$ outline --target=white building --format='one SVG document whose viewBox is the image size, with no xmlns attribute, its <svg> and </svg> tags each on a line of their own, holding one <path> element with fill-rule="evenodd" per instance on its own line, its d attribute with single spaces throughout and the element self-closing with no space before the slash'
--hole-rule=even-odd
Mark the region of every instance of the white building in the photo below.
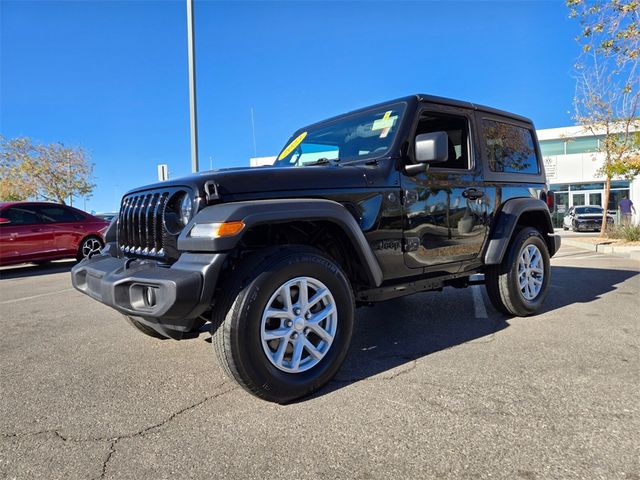
<svg viewBox="0 0 640 480">
<path fill-rule="evenodd" d="M 604 188 L 604 176 L 597 174 L 604 161 L 604 154 L 599 152 L 600 142 L 605 135 L 595 136 L 585 128 L 580 126 L 538 130 L 537 133 L 543 157 L 550 190 L 554 192 L 554 222 L 558 220 L 570 206 L 585 205 L 594 205 L 603 206 Z M 623 195 L 632 200 L 636 209 L 640 208 L 640 178 L 631 181 L 620 179 L 613 179 L 611 186 L 611 191 L 607 208 L 612 213 L 617 211 L 619 202 Z"/>
<path fill-rule="evenodd" d="M 268 156 L 266 157 L 254 157 L 250 158 L 250 167 L 254 167 L 265 166 L 273 165 L 276 159 L 276 156 Z"/>
</svg>

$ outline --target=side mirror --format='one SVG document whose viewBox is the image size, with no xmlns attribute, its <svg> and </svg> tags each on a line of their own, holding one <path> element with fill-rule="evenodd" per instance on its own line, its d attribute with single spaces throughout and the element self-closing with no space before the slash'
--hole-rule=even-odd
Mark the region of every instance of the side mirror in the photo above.
<svg viewBox="0 0 640 480">
<path fill-rule="evenodd" d="M 435 132 L 416 135 L 415 146 L 415 158 L 417 163 L 413 164 L 409 164 L 405 166 L 405 170 L 408 175 L 415 175 L 426 170 L 430 163 L 440 163 L 448 161 L 448 136 L 445 131 Z"/>
<path fill-rule="evenodd" d="M 12 222 L 9 219 L 0 217 L 0 225 L 9 224 Z"/>
<path fill-rule="evenodd" d="M 446 162 L 448 159 L 448 136 L 446 132 L 442 131 L 417 135 L 415 142 L 415 157 L 417 162 L 422 163 L 437 163 Z"/>
</svg>

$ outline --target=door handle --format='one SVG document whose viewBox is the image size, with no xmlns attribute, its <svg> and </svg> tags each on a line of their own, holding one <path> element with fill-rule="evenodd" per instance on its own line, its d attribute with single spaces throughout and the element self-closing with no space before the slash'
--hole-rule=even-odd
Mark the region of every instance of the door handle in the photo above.
<svg viewBox="0 0 640 480">
<path fill-rule="evenodd" d="M 42 230 L 42 228 L 32 228 L 31 231 L 34 232 L 41 232 Z"/>
<path fill-rule="evenodd" d="M 461 193 L 463 197 L 471 200 L 475 200 L 484 196 L 484 192 L 475 188 L 468 188 Z"/>
</svg>

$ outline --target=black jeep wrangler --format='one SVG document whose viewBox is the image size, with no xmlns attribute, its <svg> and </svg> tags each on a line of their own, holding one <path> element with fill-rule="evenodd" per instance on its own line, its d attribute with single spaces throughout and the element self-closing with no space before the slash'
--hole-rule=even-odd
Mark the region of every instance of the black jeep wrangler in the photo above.
<svg viewBox="0 0 640 480">
<path fill-rule="evenodd" d="M 295 131 L 271 167 L 229 169 L 202 173 L 133 190 L 124 196 L 119 213 L 106 234 L 107 244 L 100 255 L 84 260 L 71 270 L 74 287 L 122 313 L 135 328 L 150 336 L 180 339 L 211 321 L 214 348 L 225 371 L 251 393 L 270 401 L 287 402 L 319 389 L 333 377 L 347 354 L 353 332 L 355 307 L 422 291 L 469 285 L 482 275 L 494 308 L 507 315 L 526 316 L 535 313 L 545 300 L 550 280 L 550 257 L 559 249 L 560 239 L 554 234 L 546 199 L 545 173 L 534 127 L 527 118 L 475 104 L 425 95 L 415 95 L 351 112 Z"/>
</svg>

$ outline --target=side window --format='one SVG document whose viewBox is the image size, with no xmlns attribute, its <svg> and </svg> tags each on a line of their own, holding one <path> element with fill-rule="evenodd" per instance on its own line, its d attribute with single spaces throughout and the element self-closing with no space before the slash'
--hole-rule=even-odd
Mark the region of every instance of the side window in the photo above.
<svg viewBox="0 0 640 480">
<path fill-rule="evenodd" d="M 483 127 L 489 167 L 493 172 L 535 174 L 540 172 L 534 143 L 531 131 L 525 128 L 510 124 L 487 119 L 483 119 Z"/>
<path fill-rule="evenodd" d="M 39 211 L 42 216 L 44 221 L 51 223 L 71 222 L 75 222 L 81 220 L 78 214 L 71 210 L 65 207 L 61 206 L 51 205 L 53 206 L 43 206 L 39 206 Z"/>
<path fill-rule="evenodd" d="M 431 112 L 424 112 L 421 116 L 416 131 L 416 135 L 443 131 L 448 134 L 449 152 L 448 160 L 443 163 L 433 164 L 431 168 L 460 169 L 465 170 L 470 169 L 469 140 L 469 126 L 468 121 L 465 117 Z"/>
<path fill-rule="evenodd" d="M 2 213 L 2 217 L 8 219 L 11 223 L 11 225 L 28 225 L 42 223 L 33 206 L 16 206 L 5 209 Z"/>
</svg>

